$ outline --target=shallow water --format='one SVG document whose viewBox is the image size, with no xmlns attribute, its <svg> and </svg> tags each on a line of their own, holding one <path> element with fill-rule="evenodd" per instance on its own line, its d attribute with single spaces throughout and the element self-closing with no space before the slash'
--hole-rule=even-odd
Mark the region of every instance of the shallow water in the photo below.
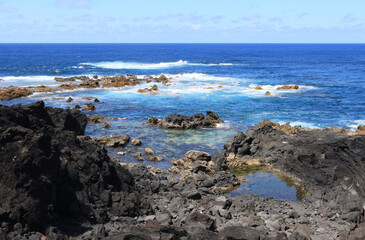
<svg viewBox="0 0 365 240">
<path fill-rule="evenodd" d="M 306 190 L 302 186 L 295 183 L 294 179 L 291 178 L 283 174 L 281 174 L 267 170 L 267 168 L 263 166 L 257 167 L 251 167 L 244 169 L 236 169 L 229 171 L 233 174 L 237 176 L 243 176 L 248 180 L 245 182 L 240 184 L 240 187 L 228 193 L 232 195 L 237 195 L 245 193 L 252 193 L 264 197 L 273 197 L 279 200 L 300 201 L 304 198 L 306 194 Z"/>
<path fill-rule="evenodd" d="M 161 163 L 144 162 L 146 164 L 167 169 L 170 165 L 170 160 L 182 157 L 187 150 L 201 150 L 213 154 L 223 150 L 223 144 L 239 130 L 246 130 L 266 118 L 281 123 L 291 122 L 302 127 L 316 127 L 339 126 L 355 129 L 361 124 L 365 124 L 365 44 L 342 44 L 258 44 L 0 44 L 0 86 L 17 85 L 21 86 L 36 85 L 60 85 L 52 79 L 56 76 L 136 74 L 140 76 L 148 74 L 165 74 L 173 80 L 171 87 L 158 84 L 157 96 L 138 93 L 138 89 L 148 87 L 154 83 L 131 87 L 100 89 L 83 89 L 54 93 L 37 93 L 29 97 L 0 102 L 3 104 L 24 104 L 43 99 L 47 105 L 55 107 L 72 107 L 90 102 L 81 98 L 87 96 L 97 97 L 101 102 L 95 104 L 97 109 L 92 114 L 122 118 L 111 122 L 112 129 L 105 129 L 100 125 L 88 125 L 85 134 L 98 137 L 114 134 L 122 135 L 127 134 L 134 138 L 141 138 L 143 144 L 141 148 L 112 149 L 111 155 L 129 149 L 142 152 L 143 147 L 150 147 L 160 156 L 165 157 Z M 225 122 L 217 128 L 182 131 L 166 130 L 142 125 L 151 116 L 162 118 L 173 113 L 190 115 L 207 111 L 216 111 Z M 285 84 L 299 84 L 300 90 L 277 91 L 276 87 Z M 118 157 L 122 162 L 136 162 L 131 153 Z M 70 103 L 64 102 L 70 96 L 75 100 Z M 254 90 L 255 86 L 262 86 L 263 90 Z M 270 91 L 272 95 L 266 96 L 265 91 Z M 262 178 L 270 178 L 269 174 Z M 260 173 L 255 179 L 265 173 Z"/>
</svg>

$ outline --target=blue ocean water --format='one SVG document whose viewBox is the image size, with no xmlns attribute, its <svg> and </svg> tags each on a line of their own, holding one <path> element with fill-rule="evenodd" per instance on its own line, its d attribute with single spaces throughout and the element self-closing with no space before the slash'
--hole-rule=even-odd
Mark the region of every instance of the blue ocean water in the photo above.
<svg viewBox="0 0 365 240">
<path fill-rule="evenodd" d="M 244 130 L 265 119 L 283 123 L 287 122 L 304 127 L 314 127 L 341 126 L 355 130 L 357 125 L 365 124 L 365 44 L 360 44 L 0 44 L 0 86 L 58 85 L 54 80 L 55 76 L 136 74 L 141 76 L 165 74 L 172 78 L 173 84 L 169 86 L 158 85 L 160 90 L 156 96 L 138 93 L 138 89 L 152 85 L 106 89 L 86 89 L 48 94 L 40 92 L 29 97 L 0 102 L 2 104 L 27 103 L 42 99 L 50 106 L 59 107 L 73 107 L 77 104 L 81 105 L 89 101 L 80 99 L 84 96 L 96 96 L 102 103 L 96 104 L 97 110 L 92 114 L 119 117 L 119 120 L 111 121 L 112 129 L 105 129 L 98 125 L 88 125 L 86 134 L 98 137 L 111 134 L 128 134 L 132 137 L 141 138 L 145 147 L 151 147 L 157 154 L 166 158 L 160 163 L 147 163 L 151 165 L 168 169 L 170 159 L 182 157 L 187 150 L 203 150 L 212 154 L 219 152 L 226 140 L 230 138 L 239 130 Z M 177 131 L 152 128 L 142 124 L 151 116 L 162 118 L 172 113 L 190 115 L 211 110 L 216 112 L 227 122 L 214 129 L 202 129 L 190 131 Z M 300 90 L 277 91 L 276 86 L 299 84 Z M 119 157 L 121 161 L 134 162 L 133 158 L 127 154 L 123 157 Z M 76 100 L 70 103 L 64 101 L 71 96 Z M 255 86 L 262 86 L 263 90 L 254 90 Z M 270 91 L 272 96 L 265 95 L 265 91 Z M 117 151 L 110 151 L 114 156 Z"/>
</svg>

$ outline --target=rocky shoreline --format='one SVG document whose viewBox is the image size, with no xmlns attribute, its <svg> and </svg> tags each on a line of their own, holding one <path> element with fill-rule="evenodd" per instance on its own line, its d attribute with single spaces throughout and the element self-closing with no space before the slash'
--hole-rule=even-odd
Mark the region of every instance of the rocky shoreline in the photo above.
<svg viewBox="0 0 365 240">
<path fill-rule="evenodd" d="M 365 168 L 365 134 L 348 134 L 332 129 L 309 131 L 297 128 L 292 129 L 265 122 L 245 133 L 239 132 L 225 144 L 222 152 L 214 156 L 198 151 L 188 151 L 182 159 L 172 161 L 174 170 L 179 176 L 164 176 L 160 170 L 137 164 L 121 164 L 116 158 L 110 158 L 102 145 L 84 134 L 87 123 L 102 123 L 110 118 L 87 116 L 79 110 L 44 107 L 43 101 L 27 105 L 0 106 L 0 222 L 0 238 L 5 239 L 289 239 L 365 239 L 364 209 L 365 203 L 365 179 L 363 175 Z M 226 190 L 244 181 L 223 170 L 230 168 L 243 167 L 251 165 L 264 165 L 293 177 L 308 191 L 302 202 L 279 201 L 272 198 L 263 198 L 249 194 L 234 196 L 225 194 Z M 199 117 L 199 122 L 208 117 L 218 120 L 214 113 L 207 111 L 207 116 Z M 131 139 L 123 137 L 124 145 Z M 65 81 L 88 80 L 79 79 Z"/>
<path fill-rule="evenodd" d="M 127 74 L 128 75 L 106 76 L 98 76 L 96 75 L 92 77 L 85 76 L 63 77 L 55 77 L 55 81 L 63 83 L 55 87 L 51 87 L 42 85 L 38 86 L 26 87 L 11 86 L 7 87 L 0 87 L 0 100 L 10 100 L 16 98 L 25 97 L 37 92 L 57 92 L 67 90 L 71 90 L 83 88 L 106 88 L 117 87 L 134 86 L 139 85 L 143 83 L 160 83 L 164 85 L 170 85 L 172 80 L 164 75 L 156 76 L 147 75 L 143 77 L 139 77 L 135 75 Z M 154 95 L 159 90 L 156 84 L 149 89 L 141 89 L 137 92 L 142 93 L 150 93 Z"/>
</svg>

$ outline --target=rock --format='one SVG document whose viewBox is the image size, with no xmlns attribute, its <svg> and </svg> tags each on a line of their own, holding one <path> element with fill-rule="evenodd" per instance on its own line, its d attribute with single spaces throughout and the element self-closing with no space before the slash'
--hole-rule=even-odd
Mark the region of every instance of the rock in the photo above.
<svg viewBox="0 0 365 240">
<path fill-rule="evenodd" d="M 85 223 L 92 224 L 107 222 L 111 213 L 120 216 L 135 217 L 149 208 L 144 203 L 139 190 L 135 189 L 132 175 L 127 169 L 111 161 L 104 147 L 82 135 L 85 131 L 86 117 L 82 112 L 75 110 L 67 110 L 45 107 L 43 101 L 28 105 L 0 106 L 0 176 L 7 176 L 0 179 L 0 221 L 3 227 L 7 225 L 12 229 L 26 232 L 37 231 L 48 234 L 49 239 L 55 239 L 58 234 L 52 232 L 52 225 L 64 225 L 67 235 L 75 234 L 74 229 L 84 229 L 80 226 Z M 112 204 L 110 197 L 119 194 L 119 200 Z M 102 225 L 96 233 L 101 236 L 105 236 Z M 72 222 L 72 227 L 64 224 Z"/>
<path fill-rule="evenodd" d="M 134 146 L 140 146 L 142 144 L 141 140 L 137 139 L 132 139 L 131 141 L 131 145 Z"/>
<path fill-rule="evenodd" d="M 222 123 L 224 121 L 223 120 L 219 118 L 218 114 L 215 113 L 211 111 L 207 111 L 207 115 L 205 116 L 202 114 L 196 114 L 192 116 L 186 116 L 178 114 L 171 114 L 169 115 L 165 118 L 161 120 L 156 119 L 158 118 L 153 117 L 147 120 L 147 124 L 151 126 L 157 125 L 163 128 L 170 129 L 194 129 L 198 127 L 215 127 L 218 123 Z"/>
<path fill-rule="evenodd" d="M 263 90 L 263 88 L 261 86 L 257 86 L 253 88 L 256 90 Z"/>
<path fill-rule="evenodd" d="M 229 239 L 236 240 L 240 239 L 245 240 L 258 240 L 262 239 L 259 231 L 247 227 L 241 226 L 228 226 L 230 227 L 225 227 L 221 232 L 220 230 L 219 237 L 222 239 Z"/>
<path fill-rule="evenodd" d="M 145 155 L 154 155 L 154 153 L 152 149 L 150 148 L 146 148 L 144 149 Z"/>
<path fill-rule="evenodd" d="M 95 111 L 96 109 L 95 105 L 91 103 L 84 104 L 86 105 L 86 108 L 81 109 L 84 111 Z"/>
<path fill-rule="evenodd" d="M 154 156 L 150 157 L 152 156 L 148 157 L 147 156 L 146 160 L 151 161 L 157 161 L 158 162 L 163 160 L 165 158 L 157 156 Z"/>
<path fill-rule="evenodd" d="M 186 226 L 187 224 L 189 229 L 193 228 L 195 226 L 201 226 L 205 229 L 210 231 L 214 231 L 216 228 L 216 221 L 208 216 L 208 215 L 203 214 L 196 211 L 195 211 L 188 215 L 186 222 Z"/>
<path fill-rule="evenodd" d="M 185 190 L 181 192 L 181 195 L 186 198 L 196 200 L 201 199 L 201 194 L 195 189 L 185 189 Z"/>
<path fill-rule="evenodd" d="M 185 169 L 193 172 L 197 173 L 200 171 L 208 173 L 214 173 L 215 163 L 211 161 L 211 157 L 208 153 L 199 151 L 192 150 L 187 152 L 186 153 L 182 159 L 175 159 L 171 162 L 177 170 L 181 171 Z"/>
<path fill-rule="evenodd" d="M 88 96 L 86 97 L 82 97 L 82 99 L 86 100 L 90 100 L 97 99 L 97 98 L 92 96 Z"/>
<path fill-rule="evenodd" d="M 113 136 L 107 136 L 96 140 L 100 143 L 103 144 L 108 147 L 125 147 L 126 144 L 130 141 L 130 137 L 127 135 L 120 136 L 116 135 L 111 135 Z"/>
<path fill-rule="evenodd" d="M 186 151 L 184 158 L 191 161 L 195 162 L 196 161 L 211 161 L 211 157 L 210 154 L 206 153 L 207 152 L 197 151 L 192 150 L 187 152 Z"/>
<path fill-rule="evenodd" d="M 70 97 L 65 101 L 68 103 L 72 102 L 74 100 L 72 99 L 74 98 Z"/>
<path fill-rule="evenodd" d="M 108 123 L 104 123 L 102 127 L 108 129 L 112 128 L 110 127 L 112 126 Z"/>
<path fill-rule="evenodd" d="M 147 124 L 153 126 L 153 125 L 157 125 L 159 121 L 158 118 L 154 117 L 152 117 L 147 120 Z"/>
<path fill-rule="evenodd" d="M 35 92 L 51 92 L 52 90 L 52 88 L 47 86 L 41 85 L 42 86 L 38 86 L 34 88 L 33 88 Z"/>
<path fill-rule="evenodd" d="M 266 91 L 265 94 L 265 95 L 269 95 L 267 96 L 271 95 L 271 92 L 270 91 Z"/>
<path fill-rule="evenodd" d="M 295 211 L 291 211 L 289 214 L 289 218 L 293 218 L 296 219 L 300 217 L 299 213 Z"/>
<path fill-rule="evenodd" d="M 299 86 L 297 85 L 289 86 L 291 85 L 282 85 L 284 86 L 277 87 L 276 90 L 295 90 L 299 89 Z"/>
<path fill-rule="evenodd" d="M 301 197 L 305 197 L 306 202 L 330 208 L 343 214 L 352 213 L 359 213 L 363 211 L 365 195 L 365 179 L 361 169 L 365 168 L 365 163 L 364 159 L 365 153 L 365 136 L 360 134 L 350 135 L 334 132 L 328 129 L 315 130 L 311 131 L 299 131 L 295 134 L 288 134 L 271 126 L 274 124 L 268 123 L 259 128 L 248 130 L 245 135 L 241 132 L 237 133 L 234 138 L 228 141 L 224 146 L 225 150 L 219 154 L 214 158 L 214 162 L 220 162 L 228 166 L 236 162 L 246 163 L 257 159 L 257 162 L 268 165 L 272 168 L 280 170 L 281 173 L 286 173 L 300 180 L 305 185 L 306 189 L 301 188 Z M 238 150 L 244 148 L 248 150 L 240 154 Z M 299 216 L 294 213 L 290 215 L 295 219 Z M 331 206 L 327 205 L 331 201 Z M 353 221 L 349 219 L 346 221 Z"/>
<path fill-rule="evenodd" d="M 132 157 L 137 158 L 138 161 L 144 161 L 144 158 L 142 157 L 142 153 L 138 152 L 132 155 L 134 156 Z"/>
<path fill-rule="evenodd" d="M 359 125 L 356 131 L 358 133 L 365 133 L 365 125 Z"/>
<path fill-rule="evenodd" d="M 95 98 L 94 101 L 95 103 L 99 103 L 101 101 L 99 99 Z"/>
<path fill-rule="evenodd" d="M 116 120 L 119 118 L 112 117 L 98 116 L 90 114 L 86 115 L 87 117 L 87 119 L 88 123 L 95 124 L 101 123 L 105 123 L 104 120 Z"/>
<path fill-rule="evenodd" d="M 33 94 L 33 91 L 27 88 L 17 87 L 10 86 L 8 87 L 0 87 L 0 101 L 3 100 L 10 100 L 16 98 L 24 97 Z"/>
</svg>

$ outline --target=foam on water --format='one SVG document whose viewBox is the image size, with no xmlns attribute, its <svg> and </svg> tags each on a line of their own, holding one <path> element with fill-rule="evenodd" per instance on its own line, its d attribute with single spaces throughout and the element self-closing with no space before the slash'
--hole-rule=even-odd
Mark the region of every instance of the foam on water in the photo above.
<svg viewBox="0 0 365 240">
<path fill-rule="evenodd" d="M 321 127 L 318 124 L 310 123 L 299 121 L 292 121 L 291 123 L 290 121 L 290 126 L 302 126 L 300 127 L 306 128 L 317 129 Z M 288 122 L 282 121 L 278 121 L 278 122 L 280 125 L 285 124 Z"/>
<path fill-rule="evenodd" d="M 7 81 L 26 81 L 30 82 L 35 81 L 50 81 L 54 80 L 55 76 L 3 76 L 5 77 L 0 77 L 2 80 Z"/>
<path fill-rule="evenodd" d="M 148 63 L 131 62 L 115 61 L 107 61 L 92 63 L 93 62 L 83 63 L 79 64 L 82 65 L 88 65 L 101 68 L 110 69 L 161 69 L 177 67 L 190 66 L 227 66 L 234 65 L 231 63 L 189 63 L 188 61 L 180 60 L 179 61 L 173 62 Z"/>
<path fill-rule="evenodd" d="M 341 122 L 343 123 L 352 130 L 355 131 L 358 127 L 360 125 L 365 125 L 365 120 L 356 120 L 350 121 L 346 120 Z"/>
</svg>

